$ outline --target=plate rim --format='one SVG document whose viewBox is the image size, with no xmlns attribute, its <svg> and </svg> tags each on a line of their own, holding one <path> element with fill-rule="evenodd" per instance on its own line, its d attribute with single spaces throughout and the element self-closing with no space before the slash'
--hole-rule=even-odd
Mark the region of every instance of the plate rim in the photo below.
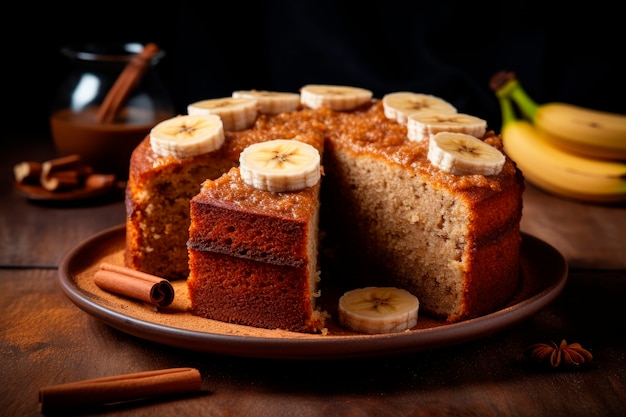
<svg viewBox="0 0 626 417">
<path fill-rule="evenodd" d="M 105 243 L 125 232 L 125 223 L 103 230 L 80 242 L 63 257 L 58 268 L 58 280 L 64 294 L 80 309 L 105 324 L 131 335 L 157 343 L 189 350 L 220 355 L 272 359 L 303 359 L 307 360 L 360 358 L 426 351 L 460 344 L 496 333 L 524 321 L 549 304 L 561 293 L 567 281 L 568 265 L 562 254 L 550 244 L 530 234 L 522 232 L 522 249 L 526 245 L 539 246 L 554 259 L 555 275 L 553 282 L 530 297 L 486 315 L 460 322 L 399 333 L 368 335 L 314 335 L 295 338 L 222 334 L 187 329 L 155 323 L 113 310 L 83 295 L 70 270 L 72 263 L 84 252 L 100 243 Z"/>
<path fill-rule="evenodd" d="M 63 191 L 56 191 L 58 192 L 49 191 L 40 186 L 31 184 L 24 184 L 16 181 L 14 184 L 14 188 L 24 197 L 33 201 L 41 201 L 52 202 L 79 201 L 86 200 L 106 195 L 114 191 L 119 188 L 121 189 L 121 185 L 114 183 L 112 185 L 99 188 L 93 188 L 81 187 L 74 189 Z"/>
</svg>

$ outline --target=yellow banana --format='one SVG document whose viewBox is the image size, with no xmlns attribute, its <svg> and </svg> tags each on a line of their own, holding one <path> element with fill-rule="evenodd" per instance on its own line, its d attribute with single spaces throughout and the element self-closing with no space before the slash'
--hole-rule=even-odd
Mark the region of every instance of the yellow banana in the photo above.
<svg viewBox="0 0 626 417">
<path fill-rule="evenodd" d="M 529 97 L 513 73 L 500 72 L 492 78 L 492 88 L 496 91 L 496 95 L 510 97 L 525 115 L 537 128 L 547 135 L 554 144 L 569 151 L 596 158 L 616 160 L 626 160 L 626 115 L 595 110 L 574 105 L 556 102 L 539 105 Z"/>
<path fill-rule="evenodd" d="M 500 96 L 499 100 L 501 106 L 503 123 L 501 132 L 505 153 L 515 162 L 529 182 L 546 191 L 559 196 L 586 202 L 610 203 L 626 201 L 626 164 L 614 161 L 594 159 L 570 153 L 554 145 L 538 130 L 531 123 L 526 120 L 516 118 L 511 101 L 508 97 Z"/>
</svg>

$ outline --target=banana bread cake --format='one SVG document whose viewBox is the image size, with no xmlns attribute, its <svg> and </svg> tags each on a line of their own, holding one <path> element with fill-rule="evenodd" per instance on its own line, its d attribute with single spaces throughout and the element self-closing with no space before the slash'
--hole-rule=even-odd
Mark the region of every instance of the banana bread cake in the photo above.
<svg viewBox="0 0 626 417">
<path fill-rule="evenodd" d="M 319 266 L 317 262 L 317 225 L 338 244 L 340 262 L 348 265 L 355 285 L 393 285 L 407 290 L 419 298 L 421 312 L 451 323 L 488 313 L 506 304 L 518 286 L 523 177 L 512 161 L 504 155 L 499 135 L 478 127 L 474 118 L 468 130 L 481 137 L 448 132 L 449 116 L 438 126 L 411 126 L 425 132 L 408 135 L 407 122 L 416 112 L 452 114 L 456 109 L 436 97 L 406 93 L 388 95 L 378 101 L 360 90 L 337 91 L 327 86 L 313 86 L 303 98 L 298 110 L 259 116 L 250 129 L 225 132 L 224 144 L 217 150 L 188 158 L 156 156 L 147 139 L 133 153 L 127 196 L 127 257 L 129 266 L 160 276 L 187 279 L 195 315 L 255 326 L 310 332 L 322 331 L 324 315 L 314 304 L 318 294 Z M 323 182 L 306 190 L 273 194 L 242 183 L 238 158 L 249 145 L 279 138 L 297 139 L 320 149 L 323 140 Z M 286 220 L 278 208 L 282 203 L 296 206 L 301 217 Z M 298 231 L 296 240 L 281 238 L 292 225 Z M 275 309 L 269 316 L 259 312 L 273 302 Z M 242 197 L 244 188 L 250 191 L 239 203 L 234 195 Z M 188 184 L 188 193 L 184 193 L 180 183 Z M 300 277 L 294 281 L 287 281 L 288 276 Z M 288 246 L 293 252 L 279 252 Z M 160 190 L 176 190 L 169 195 Z M 289 288 L 284 282 L 297 282 Z M 262 294 L 256 301 L 252 294 Z"/>
</svg>

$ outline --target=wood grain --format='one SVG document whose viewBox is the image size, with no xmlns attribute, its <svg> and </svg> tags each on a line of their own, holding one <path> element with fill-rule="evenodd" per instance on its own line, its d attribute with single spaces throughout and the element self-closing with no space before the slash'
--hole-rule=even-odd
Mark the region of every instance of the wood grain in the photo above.
<svg viewBox="0 0 626 417">
<path fill-rule="evenodd" d="M 601 416 L 626 415 L 626 323 L 623 306 L 626 295 L 626 208 L 622 206 L 597 206 L 562 200 L 529 186 L 525 195 L 523 230 L 555 246 L 567 259 L 571 269 L 564 291 L 553 303 L 517 326 L 465 344 L 413 354 L 364 359 L 317 361 L 288 361 L 240 358 L 189 351 L 150 342 L 111 328 L 77 308 L 61 291 L 56 268 L 66 252 L 95 233 L 124 222 L 123 200 L 71 205 L 40 205 L 26 200 L 12 189 L 12 166 L 30 154 L 41 160 L 53 154 L 47 141 L 23 142 L 12 140 L 9 152 L 0 154 L 0 367 L 5 381 L 0 386 L 0 408 L 5 416 L 38 416 L 38 392 L 41 386 L 128 373 L 176 367 L 199 368 L 203 379 L 203 392 L 189 397 L 148 400 L 96 410 L 89 415 L 177 416 L 190 415 L 241 416 L 323 416 L 334 415 L 357 416 L 434 415 L 459 416 Z M 580 369 L 555 371 L 527 363 L 521 353 L 529 344 L 562 340 L 580 343 L 595 356 L 589 366 Z"/>
<path fill-rule="evenodd" d="M 526 416 L 531 415 L 619 415 L 626 410 L 626 364 L 623 360 L 626 344 L 621 336 L 626 329 L 626 325 L 606 318 L 621 315 L 620 301 L 626 289 L 626 272 L 574 273 L 562 295 L 549 307 L 518 327 L 493 335 L 482 340 L 440 350 L 408 355 L 360 360 L 285 362 L 224 357 L 181 350 L 140 340 L 102 324 L 80 310 L 64 297 L 57 285 L 55 271 L 35 269 L 0 269 L 0 280 L 3 284 L 0 300 L 1 333 L 0 344 L 0 367 L 13 383 L 3 384 L 0 405 L 12 415 L 36 415 L 38 389 L 44 385 L 171 367 L 194 367 L 201 371 L 204 389 L 201 395 L 162 402 L 154 400 L 112 410 L 122 414 L 131 407 L 135 416 L 201 415 L 202 411 L 214 415 L 369 415 L 373 413 L 381 415 L 442 415 Z M 577 371 L 553 371 L 525 363 L 521 351 L 530 343 L 563 338 L 583 344 L 595 355 L 591 366 Z M 579 308 L 585 299 L 587 308 Z"/>
</svg>

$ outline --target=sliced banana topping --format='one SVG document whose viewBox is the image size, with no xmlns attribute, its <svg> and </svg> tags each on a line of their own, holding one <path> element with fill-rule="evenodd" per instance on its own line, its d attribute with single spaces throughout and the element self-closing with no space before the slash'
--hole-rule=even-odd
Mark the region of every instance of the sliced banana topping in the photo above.
<svg viewBox="0 0 626 417">
<path fill-rule="evenodd" d="M 366 103 L 370 102 L 373 96 L 372 91 L 362 88 L 347 86 L 323 85 L 306 85 L 300 89 L 301 103 L 310 108 L 315 109 L 324 106 L 336 111 L 347 111 L 352 110 Z"/>
<path fill-rule="evenodd" d="M 179 158 L 185 158 L 194 156 L 205 153 L 211 152 L 220 148 L 224 142 L 225 138 L 222 121 L 220 117 L 216 115 L 206 114 L 198 115 L 183 115 L 174 117 L 163 121 L 154 126 L 151 130 L 150 135 L 150 144 L 153 151 L 159 155 L 164 156 L 173 156 Z"/>
<path fill-rule="evenodd" d="M 261 190 L 276 192 L 297 191 L 317 184 L 321 177 L 321 159 L 318 150 L 312 146 L 294 139 L 276 139 L 247 146 L 240 155 L 240 171 L 243 181 L 247 184 Z"/>
<path fill-rule="evenodd" d="M 401 124 L 406 124 L 409 115 L 416 113 L 429 113 L 450 114 L 457 113 L 457 109 L 453 105 L 442 99 L 433 95 L 410 92 L 395 92 L 384 95 L 382 99 L 385 116 L 390 119 L 395 120 Z"/>
<path fill-rule="evenodd" d="M 407 135 L 410 141 L 429 141 L 436 133 L 443 132 L 448 132 L 463 133 L 480 138 L 484 136 L 487 126 L 487 122 L 480 118 L 466 114 L 459 113 L 449 114 L 434 113 L 432 114 L 414 113 L 408 117 L 407 128 Z"/>
<path fill-rule="evenodd" d="M 400 332 L 412 328 L 417 324 L 418 318 L 419 303 L 418 298 L 405 290 L 393 287 L 366 287 L 345 292 L 339 299 L 338 314 L 339 324 L 353 331 L 372 334 Z"/>
<path fill-rule="evenodd" d="M 259 112 L 265 114 L 277 114 L 285 112 L 291 112 L 297 110 L 300 104 L 300 94 L 296 93 L 282 92 L 259 90 L 239 90 L 233 92 L 232 96 L 235 98 L 247 98 L 256 99 Z"/>
<path fill-rule="evenodd" d="M 497 175 L 502 169 L 505 162 L 505 158 L 504 154 L 494 147 L 475 137 L 467 134 L 448 132 L 439 132 L 429 142 L 428 158 L 431 163 L 446 172 L 456 175 L 470 175 L 474 174 L 491 175 Z"/>
<path fill-rule="evenodd" d="M 234 131 L 243 130 L 251 127 L 256 120 L 258 112 L 257 104 L 257 100 L 253 98 L 238 98 L 227 97 L 197 101 L 188 105 L 187 110 L 189 115 L 204 114 L 215 114 L 222 118 L 225 131 Z"/>
</svg>

